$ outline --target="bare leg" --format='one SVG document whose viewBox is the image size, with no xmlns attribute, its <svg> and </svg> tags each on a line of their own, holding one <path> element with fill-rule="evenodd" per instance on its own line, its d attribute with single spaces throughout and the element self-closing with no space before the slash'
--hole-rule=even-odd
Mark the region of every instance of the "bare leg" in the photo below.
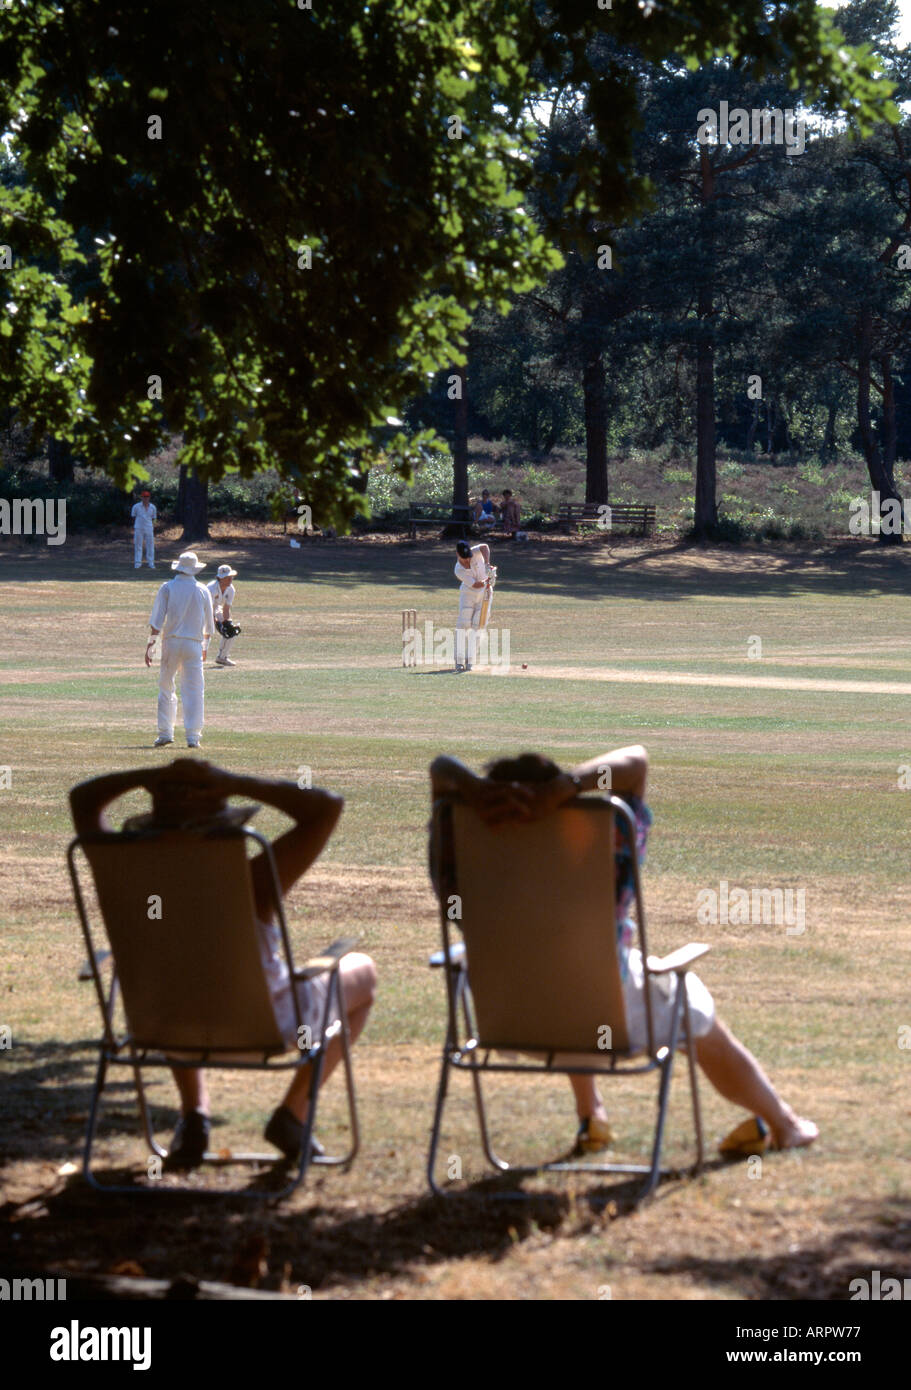
<svg viewBox="0 0 911 1390">
<path fill-rule="evenodd" d="M 346 1010 L 351 1043 L 355 1041 L 363 1029 L 374 1000 L 376 984 L 376 969 L 372 960 L 364 955 L 354 953 L 343 960 L 341 968 L 342 999 Z M 282 1102 L 301 1124 L 308 1114 L 311 1082 L 311 1067 L 303 1067 L 297 1071 Z M 343 1056 L 340 1037 L 332 1039 L 326 1051 L 323 1073 L 324 1082 L 329 1077 Z"/>
<path fill-rule="evenodd" d="M 708 1034 L 696 1040 L 696 1052 L 699 1063 L 709 1080 L 724 1098 L 761 1117 L 768 1125 L 777 1148 L 796 1147 L 812 1143 L 818 1135 L 818 1128 L 813 1122 L 800 1117 L 780 1098 L 756 1059 L 732 1034 L 722 1022 L 716 1020 Z"/>
<path fill-rule="evenodd" d="M 186 1115 L 195 1108 L 205 1114 L 209 1113 L 209 1101 L 204 1072 L 198 1069 L 180 1068 L 172 1068 L 172 1074 L 180 1096 L 182 1114 Z"/>
<path fill-rule="evenodd" d="M 574 1075 L 570 1074 L 569 1079 L 575 1096 L 577 1113 L 580 1120 L 591 1118 L 607 1121 L 607 1113 L 596 1085 L 595 1078 L 590 1075 Z"/>
</svg>

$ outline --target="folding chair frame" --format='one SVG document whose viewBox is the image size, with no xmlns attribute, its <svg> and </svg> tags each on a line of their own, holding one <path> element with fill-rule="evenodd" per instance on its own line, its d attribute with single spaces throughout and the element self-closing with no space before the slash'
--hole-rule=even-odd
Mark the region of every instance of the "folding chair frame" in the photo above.
<svg viewBox="0 0 911 1390">
<path fill-rule="evenodd" d="M 457 880 L 438 884 L 443 948 L 429 959 L 433 968 L 445 967 L 448 1019 L 427 1164 L 428 1185 L 437 1197 L 451 1195 L 434 1178 L 451 1067 L 471 1074 L 483 1150 L 495 1172 L 525 1177 L 542 1172 L 573 1172 L 647 1175 L 636 1201 L 652 1195 L 661 1177 L 677 1172 L 660 1166 L 674 1057 L 684 1024 L 696 1146 L 693 1176 L 701 1172 L 705 1158 L 696 1062 L 684 968 L 673 972 L 677 977 L 669 1045 L 655 1049 L 652 1009 L 648 977 L 668 972 L 649 969 L 645 917 L 637 852 L 635 820 L 627 804 L 617 797 L 609 795 L 598 798 L 588 797 L 571 804 L 610 806 L 623 823 L 630 847 L 636 908 L 637 933 L 645 980 L 644 998 L 648 1044 L 646 1062 L 618 1065 L 618 1061 L 632 1054 L 608 1050 L 609 1067 L 556 1064 L 557 1052 L 549 1053 L 546 1061 L 491 1062 L 492 1050 L 480 1048 L 474 1016 L 464 942 L 452 942 L 446 904 L 450 895 L 458 892 Z M 641 1074 L 656 1070 L 660 1072 L 656 1120 L 650 1164 L 601 1163 L 557 1161 L 528 1166 L 513 1165 L 496 1153 L 491 1142 L 481 1078 L 482 1072 L 536 1073 L 607 1076 Z M 444 861 L 452 865 L 452 809 L 454 798 L 443 798 L 434 805 L 433 834 L 449 838 L 450 851 Z M 458 1023 L 460 1010 L 465 1023 L 465 1041 L 460 1044 Z M 614 932 L 617 928 L 612 915 L 607 927 Z M 525 1198 L 530 1195 L 520 1192 L 506 1195 Z"/>
<path fill-rule="evenodd" d="M 238 1049 L 207 1049 L 190 1058 L 177 1059 L 136 1046 L 128 1032 L 118 1038 L 114 1020 L 118 989 L 116 965 L 106 994 L 99 964 L 108 952 L 96 952 L 76 864 L 76 852 L 87 844 L 111 841 L 111 833 L 76 836 L 67 849 L 67 861 L 88 956 L 87 962 L 105 1024 L 84 1143 L 82 1173 L 89 1185 L 100 1192 L 130 1195 L 182 1191 L 201 1197 L 238 1196 L 279 1200 L 295 1190 L 303 1180 L 310 1164 L 350 1167 L 358 1151 L 360 1142 L 349 1033 L 339 972 L 344 952 L 330 965 L 306 966 L 296 971 L 271 842 L 248 826 L 211 832 L 223 838 L 243 837 L 263 848 L 269 868 L 270 889 L 290 978 L 297 981 L 328 972 L 331 976 L 320 1033 L 309 1049 L 289 1061 L 271 1060 L 276 1054 L 264 1053 L 261 1061 L 219 1060 L 219 1052 Z M 275 1191 L 259 1191 L 246 1188 L 196 1188 L 186 1184 L 161 1188 L 99 1182 L 92 1170 L 92 1154 L 108 1067 L 121 1064 L 132 1068 L 143 1132 L 150 1152 L 163 1161 L 169 1152 L 155 1138 L 141 1073 L 143 1068 L 203 1067 L 228 1070 L 286 1071 L 312 1065 L 311 1097 L 298 1167 L 286 1185 Z M 351 1145 L 345 1154 L 311 1156 L 311 1145 L 327 1044 L 337 1035 L 341 1040 L 351 1132 Z M 273 1153 L 241 1152 L 228 1155 L 206 1151 L 202 1162 L 211 1166 L 264 1164 L 273 1167 L 283 1162 Z M 303 1027 L 296 989 L 290 990 L 298 1037 Z M 338 1020 L 330 1024 L 333 1002 L 337 1006 Z"/>
</svg>

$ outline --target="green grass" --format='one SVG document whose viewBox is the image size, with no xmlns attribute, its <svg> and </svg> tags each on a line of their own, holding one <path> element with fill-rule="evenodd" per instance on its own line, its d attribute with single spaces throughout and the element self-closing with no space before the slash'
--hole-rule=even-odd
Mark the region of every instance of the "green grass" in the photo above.
<svg viewBox="0 0 911 1390">
<path fill-rule="evenodd" d="M 786 1255 L 795 1228 L 812 1254 L 818 1296 L 842 1297 L 845 1230 L 876 1232 L 902 1182 L 907 1055 L 896 1048 L 897 1027 L 909 1022 L 904 851 L 909 800 L 898 788 L 898 765 L 911 762 L 907 695 L 862 690 L 862 683 L 911 682 L 902 658 L 911 574 L 906 557 L 863 550 L 772 557 L 594 545 L 502 548 L 493 622 L 511 629 L 511 674 L 459 677 L 400 668 L 400 609 L 446 625 L 456 611 L 450 547 L 315 544 L 293 553 L 279 540 L 250 539 L 204 547 L 210 566 L 230 558 L 238 569 L 236 671 L 209 671 L 204 756 L 230 768 L 296 778 L 301 764 L 347 803 L 327 852 L 290 898 L 295 937 L 303 947 L 352 931 L 378 962 L 381 994 L 357 1058 L 365 1097 L 365 1151 L 351 1175 L 320 1180 L 320 1215 L 308 1190 L 271 1219 L 272 1241 L 300 1280 L 309 1270 L 299 1222 L 320 1220 L 322 1265 L 307 1283 L 348 1296 L 401 1288 L 414 1297 L 456 1297 L 467 1268 L 474 1297 L 590 1296 L 613 1259 L 617 1297 L 783 1296 L 748 1260 L 766 1226 L 765 1252 Z M 645 873 L 652 950 L 703 938 L 714 945 L 703 972 L 723 1013 L 795 1103 L 824 1127 L 817 1152 L 767 1159 L 760 1184 L 728 1169 L 664 1197 L 664 1215 L 635 1214 L 606 1228 L 573 1199 L 559 1221 L 551 1250 L 524 1224 L 493 1273 L 482 1228 L 462 1251 L 422 1202 L 421 1167 L 444 1017 L 441 982 L 425 966 L 439 934 L 426 872 L 427 764 L 442 750 L 478 766 L 491 756 L 530 747 L 568 763 L 632 740 L 647 744 L 655 825 Z M 156 678 L 140 664 L 155 577 L 131 573 L 131 553 L 69 543 L 57 553 L 0 554 L 1 765 L 12 767 L 12 787 L 0 791 L 5 957 L 2 1018 L 13 1027 L 14 1045 L 0 1060 L 12 1079 L 5 1175 L 12 1202 L 24 1202 L 77 1150 L 91 1068 L 86 1042 L 98 1033 L 90 989 L 74 979 L 83 955 L 62 855 L 71 832 L 64 793 L 74 782 L 103 770 L 164 762 L 169 754 L 153 751 Z M 732 885 L 805 889 L 807 933 L 790 939 L 779 926 L 696 925 L 696 894 L 725 878 Z M 35 1261 L 71 1258 L 86 1268 L 106 1268 L 113 1258 L 110 1240 L 92 1229 L 93 1203 L 64 1183 L 50 1213 L 24 1227 Z M 568 1087 L 557 1079 L 492 1088 L 517 1152 L 566 1143 L 574 1125 Z M 123 1210 L 132 1255 L 152 1272 L 188 1267 L 214 1278 L 219 1235 L 211 1213 L 177 1225 L 169 1250 Z M 268 1103 L 260 1086 L 218 1079 L 215 1104 L 226 1134 L 255 1134 Z M 353 1261 L 340 1202 L 374 1215 L 396 1260 Z M 631 1149 L 644 1143 L 649 1115 L 640 1092 L 625 1083 L 610 1095 Z M 461 1088 L 446 1142 L 481 1177 L 466 1088 Z M 136 1159 L 126 1088 L 101 1156 L 112 1163 Z M 694 1273 L 685 1256 L 718 1239 L 722 1274 Z M 706 1094 L 707 1125 L 713 1138 L 735 1123 L 732 1107 Z M 686 1156 L 685 1093 L 678 1089 L 671 1152 Z M 169 1081 L 153 1088 L 162 1126 L 175 1115 Z M 412 1221 L 441 1256 L 429 1263 L 410 1243 Z M 765 658 L 747 661 L 746 641 L 761 634 Z M 281 818 L 265 810 L 256 823 L 269 833 Z M 333 1086 L 327 1094 L 327 1119 L 340 1114 Z M 680 673 L 703 678 L 698 686 L 671 683 Z M 748 1196 L 751 1215 L 728 1208 Z M 774 676 L 784 689 L 752 684 Z"/>
</svg>

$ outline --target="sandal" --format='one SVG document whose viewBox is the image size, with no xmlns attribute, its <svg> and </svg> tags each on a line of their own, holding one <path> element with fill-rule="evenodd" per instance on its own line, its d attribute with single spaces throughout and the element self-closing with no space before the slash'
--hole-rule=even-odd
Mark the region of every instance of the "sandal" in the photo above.
<svg viewBox="0 0 911 1390">
<path fill-rule="evenodd" d="M 724 1158 L 731 1159 L 760 1155 L 776 1147 L 768 1126 L 760 1117 L 754 1116 L 738 1124 L 725 1138 L 719 1146 L 719 1152 Z"/>
</svg>

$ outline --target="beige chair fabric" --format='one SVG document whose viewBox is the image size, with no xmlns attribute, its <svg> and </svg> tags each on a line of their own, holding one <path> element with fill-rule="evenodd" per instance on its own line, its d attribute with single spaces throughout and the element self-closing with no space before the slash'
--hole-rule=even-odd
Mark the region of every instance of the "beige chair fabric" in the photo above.
<svg viewBox="0 0 911 1390">
<path fill-rule="evenodd" d="M 136 1046 L 177 1055 L 230 1049 L 234 1055 L 286 1052 L 277 1024 L 259 951 L 250 873 L 243 836 L 210 836 L 181 832 L 131 839 L 119 836 L 84 843 L 113 953 L 130 1030 Z"/>
<path fill-rule="evenodd" d="M 567 806 L 545 820 L 525 825 L 489 829 L 469 807 L 452 806 L 456 881 L 461 899 L 459 927 L 464 935 L 470 964 L 470 986 L 477 1020 L 479 1043 L 483 1048 L 589 1054 L 588 1066 L 605 1060 L 604 1038 L 609 1036 L 614 1053 L 628 1050 L 625 1011 L 617 957 L 615 903 L 614 818 L 610 804 L 596 800 Z"/>
</svg>

